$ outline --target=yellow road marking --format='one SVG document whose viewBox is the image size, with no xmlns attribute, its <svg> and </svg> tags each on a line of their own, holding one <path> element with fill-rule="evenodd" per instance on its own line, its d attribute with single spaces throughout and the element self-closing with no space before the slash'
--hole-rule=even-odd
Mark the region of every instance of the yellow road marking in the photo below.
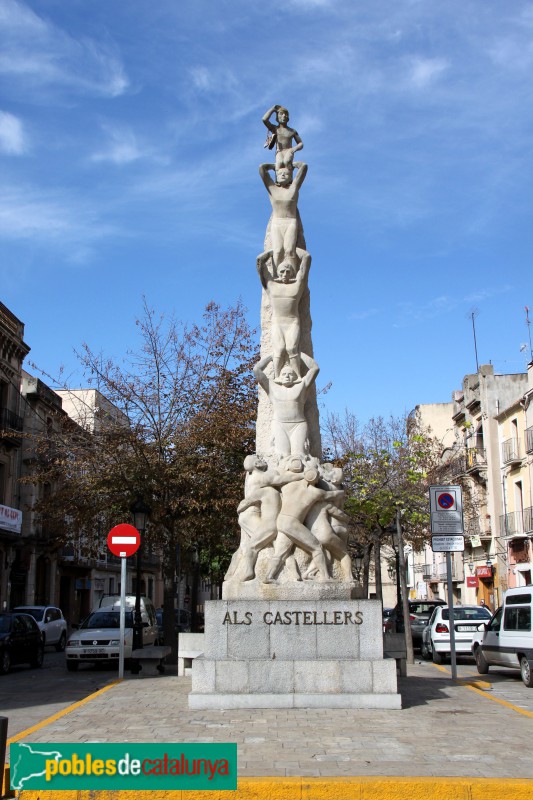
<svg viewBox="0 0 533 800">
<path fill-rule="evenodd" d="M 108 685 L 97 691 L 89 695 L 85 698 L 73 704 L 29 728 L 8 739 L 6 744 L 9 745 L 18 741 L 26 736 L 31 734 L 38 730 L 43 728 L 68 714 L 122 682 L 122 679 L 117 679 Z"/>
<path fill-rule="evenodd" d="M 497 703 L 529 718 L 533 718 L 533 712 L 524 709 L 495 696 L 487 693 L 486 690 L 478 689 L 476 684 L 483 684 L 487 686 L 492 686 L 492 684 L 487 684 L 483 681 L 473 681 L 469 684 L 468 679 L 457 679 L 455 682 L 476 693 L 485 698 Z M 448 675 L 450 675 L 450 671 L 443 666 L 432 664 L 438 669 Z"/>
</svg>

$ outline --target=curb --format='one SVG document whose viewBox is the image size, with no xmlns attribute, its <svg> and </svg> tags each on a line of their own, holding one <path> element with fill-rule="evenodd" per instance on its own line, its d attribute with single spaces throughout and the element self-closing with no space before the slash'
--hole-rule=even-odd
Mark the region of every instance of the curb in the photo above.
<svg viewBox="0 0 533 800">
<path fill-rule="evenodd" d="M 136 800 L 429 800 L 500 800 L 504 796 L 516 800 L 530 800 L 533 796 L 533 779 L 460 778 L 406 777 L 326 777 L 316 778 L 294 777 L 290 778 L 258 777 L 239 779 L 237 791 L 219 791 L 167 790 L 156 791 L 141 790 L 134 792 Z M 132 790 L 117 790 L 110 791 L 61 791 L 61 800 L 132 800 Z M 17 796 L 20 800 L 57 800 L 57 791 L 21 790 Z M 14 793 L 7 793 L 7 797 L 15 797 Z"/>
</svg>

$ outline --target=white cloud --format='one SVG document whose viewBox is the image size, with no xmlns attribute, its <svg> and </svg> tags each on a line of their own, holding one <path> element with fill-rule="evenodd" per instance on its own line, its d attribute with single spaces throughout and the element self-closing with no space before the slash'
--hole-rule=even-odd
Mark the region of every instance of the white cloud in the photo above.
<svg viewBox="0 0 533 800">
<path fill-rule="evenodd" d="M 27 138 L 24 132 L 21 120 L 15 116 L 7 112 L 0 111 L 0 151 L 10 155 L 20 155 L 26 152 L 28 148 Z"/>
<path fill-rule="evenodd" d="M 3 43 L 0 55 L 0 73 L 9 76 L 11 81 L 23 83 L 26 89 L 37 89 L 47 86 L 52 87 L 73 88 L 95 94 L 114 97 L 124 93 L 128 85 L 128 80 L 121 62 L 112 46 L 103 42 L 96 42 L 90 39 L 76 39 L 50 22 L 40 17 L 19 0 L 2 0 L 0 7 L 0 34 Z"/>
<path fill-rule="evenodd" d="M 467 309 L 474 305 L 482 303 L 492 297 L 507 293 L 513 288 L 506 284 L 501 286 L 489 287 L 465 296 L 455 295 L 441 295 L 433 298 L 424 303 L 405 302 L 398 305 L 399 316 L 392 327 L 401 327 L 436 317 L 444 314 L 448 314 L 460 308 Z"/>
<path fill-rule="evenodd" d="M 412 59 L 412 62 L 410 66 L 408 79 L 410 84 L 415 88 L 420 89 L 424 89 L 430 86 L 449 68 L 449 64 L 445 59 L 439 58 L 425 58 L 417 57 Z"/>
<path fill-rule="evenodd" d="M 114 128 L 106 125 L 104 129 L 108 135 L 110 141 L 106 147 L 91 156 L 91 160 L 97 162 L 107 161 L 120 165 L 127 164 L 137 160 L 143 156 L 143 152 L 137 142 L 135 135 L 129 130 Z"/>
</svg>

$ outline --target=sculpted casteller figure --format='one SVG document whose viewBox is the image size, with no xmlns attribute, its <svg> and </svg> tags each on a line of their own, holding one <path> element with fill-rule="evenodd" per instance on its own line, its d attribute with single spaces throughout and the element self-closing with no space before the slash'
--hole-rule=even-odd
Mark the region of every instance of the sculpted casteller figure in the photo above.
<svg viewBox="0 0 533 800">
<path fill-rule="evenodd" d="M 280 456 L 307 454 L 308 446 L 308 426 L 305 414 L 305 402 L 309 388 L 315 380 L 319 372 L 318 364 L 311 357 L 301 352 L 301 359 L 307 367 L 309 372 L 300 380 L 296 373 L 289 365 L 282 368 L 278 381 L 269 378 L 263 370 L 273 359 L 272 355 L 268 355 L 257 363 L 254 368 L 254 374 L 258 383 L 268 395 L 273 409 L 273 418 L 272 429 L 275 451 Z"/>
<path fill-rule="evenodd" d="M 296 130 L 288 127 L 289 113 L 287 109 L 279 105 L 275 105 L 266 112 L 262 119 L 263 122 L 272 135 L 272 138 L 267 142 L 270 150 L 275 143 L 277 152 L 276 155 L 276 170 L 284 166 L 288 166 L 292 171 L 294 153 L 303 148 L 303 143 Z M 276 113 L 276 118 L 279 125 L 274 125 L 270 120 L 273 113 Z M 293 139 L 297 144 L 292 148 Z"/>
<path fill-rule="evenodd" d="M 269 171 L 277 169 L 271 164 L 262 164 L 259 169 L 260 175 L 269 194 L 273 211 L 271 223 L 271 234 L 274 265 L 276 270 L 284 259 L 290 259 L 294 264 L 296 257 L 296 248 L 298 232 L 298 211 L 297 206 L 300 188 L 305 178 L 307 171 L 307 165 L 301 162 L 295 162 L 294 166 L 298 171 L 293 180 L 291 168 L 283 166 L 276 170 L 276 182 L 271 178 Z"/>
<path fill-rule="evenodd" d="M 329 581 L 329 576 L 324 551 L 319 541 L 304 524 L 305 519 L 313 506 L 320 501 L 334 501 L 344 492 L 340 491 L 325 491 L 315 486 L 319 479 L 319 471 L 312 469 L 307 469 L 304 474 L 304 480 L 287 484 L 281 489 L 282 503 L 277 522 L 277 527 L 280 535 L 274 544 L 274 555 L 265 582 L 270 582 L 275 580 L 283 563 L 287 551 L 288 541 L 294 543 L 310 555 L 318 574 L 318 581 Z"/>
<path fill-rule="evenodd" d="M 277 534 L 277 518 L 281 509 L 281 495 L 279 489 L 287 483 L 303 479 L 303 474 L 287 471 L 281 474 L 275 469 L 270 468 L 266 462 L 259 455 L 250 455 L 243 461 L 246 472 L 245 487 L 245 498 L 238 506 L 239 522 L 242 533 L 240 547 L 234 555 L 225 579 L 233 578 L 244 581 L 251 580 L 255 577 L 255 566 L 260 550 L 273 542 Z"/>
<path fill-rule="evenodd" d="M 277 277 L 273 277 L 268 268 L 267 263 L 272 255 L 272 251 L 263 252 L 257 259 L 257 267 L 262 284 L 267 292 L 272 312 L 272 327 L 271 331 L 273 352 L 273 359 L 275 378 L 278 379 L 286 358 L 295 375 L 300 379 L 300 357 L 299 353 L 300 331 L 299 302 L 307 286 L 307 278 L 311 262 L 311 257 L 309 253 L 298 248 L 296 252 L 301 264 L 297 272 L 292 262 L 287 259 L 278 266 Z"/>
</svg>

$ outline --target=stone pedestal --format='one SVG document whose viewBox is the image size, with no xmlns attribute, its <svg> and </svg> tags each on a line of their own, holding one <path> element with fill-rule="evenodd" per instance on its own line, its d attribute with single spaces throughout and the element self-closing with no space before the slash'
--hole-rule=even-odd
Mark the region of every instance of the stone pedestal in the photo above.
<svg viewBox="0 0 533 800">
<path fill-rule="evenodd" d="M 401 709 L 401 699 L 397 691 L 396 666 L 394 659 L 383 659 L 382 615 L 380 602 L 365 600 L 227 600 L 207 602 L 205 606 L 205 654 L 193 662 L 192 691 L 189 696 L 189 707 L 194 709 L 269 708 L 358 708 Z"/>
</svg>

